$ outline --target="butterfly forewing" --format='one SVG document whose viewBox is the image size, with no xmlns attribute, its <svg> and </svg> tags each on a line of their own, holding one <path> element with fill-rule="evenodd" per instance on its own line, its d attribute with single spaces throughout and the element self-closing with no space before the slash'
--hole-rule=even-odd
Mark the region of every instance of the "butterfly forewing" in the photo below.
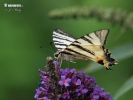
<svg viewBox="0 0 133 100">
<path fill-rule="evenodd" d="M 75 36 L 70 35 L 67 33 L 59 29 L 56 29 L 53 33 L 53 39 L 55 46 L 58 50 L 62 50 L 62 51 L 74 41 L 77 39 L 74 37 Z"/>
<path fill-rule="evenodd" d="M 104 56 L 104 51 L 101 49 L 104 44 L 105 44 L 108 33 L 108 30 L 100 30 L 102 31 L 97 31 L 86 35 L 81 37 L 81 38 L 78 39 L 73 42 L 69 45 L 65 51 L 73 53 L 75 55 L 77 54 L 77 50 L 79 54 L 78 57 L 82 56 L 83 57 L 94 59 L 98 58 L 96 57 L 100 57 Z M 81 60 L 85 60 L 87 59 L 83 59 Z"/>
<path fill-rule="evenodd" d="M 75 41 L 76 43 L 76 41 L 80 43 L 81 44 L 95 45 L 99 45 L 104 46 L 106 42 L 106 40 L 109 30 L 101 30 L 97 31 L 87 34 L 84 36 L 83 36 Z"/>
</svg>

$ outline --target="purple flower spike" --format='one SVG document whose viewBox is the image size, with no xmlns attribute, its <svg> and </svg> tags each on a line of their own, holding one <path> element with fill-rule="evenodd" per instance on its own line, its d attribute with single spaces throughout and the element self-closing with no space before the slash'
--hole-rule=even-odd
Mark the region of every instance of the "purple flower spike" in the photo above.
<svg viewBox="0 0 133 100">
<path fill-rule="evenodd" d="M 55 61 L 53 61 L 50 57 L 50 60 L 46 60 L 47 64 L 45 68 L 46 68 L 46 71 L 40 70 L 38 71 L 41 73 L 40 78 L 41 78 L 41 82 L 39 82 L 39 88 L 36 89 L 36 93 L 34 97 L 37 100 L 113 100 L 113 99 L 110 95 L 110 93 L 104 91 L 104 89 L 99 87 L 96 83 L 95 78 L 93 77 L 88 76 L 90 75 L 85 75 L 84 71 L 77 72 L 76 69 L 71 69 L 67 68 L 65 69 L 61 69 L 59 66 L 59 62 Z"/>
</svg>

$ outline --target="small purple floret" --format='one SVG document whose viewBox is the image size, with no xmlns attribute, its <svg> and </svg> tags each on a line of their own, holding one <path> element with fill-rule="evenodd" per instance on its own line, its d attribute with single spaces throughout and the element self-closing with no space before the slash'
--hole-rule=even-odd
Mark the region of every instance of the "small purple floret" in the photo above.
<svg viewBox="0 0 133 100">
<path fill-rule="evenodd" d="M 81 80 L 79 79 L 74 83 L 77 85 L 81 85 Z"/>
<path fill-rule="evenodd" d="M 70 78 L 66 78 L 66 76 L 64 74 L 62 77 L 61 75 L 61 80 L 59 82 L 60 85 L 65 85 L 65 87 L 69 86 L 69 84 L 71 81 L 71 79 Z"/>
</svg>

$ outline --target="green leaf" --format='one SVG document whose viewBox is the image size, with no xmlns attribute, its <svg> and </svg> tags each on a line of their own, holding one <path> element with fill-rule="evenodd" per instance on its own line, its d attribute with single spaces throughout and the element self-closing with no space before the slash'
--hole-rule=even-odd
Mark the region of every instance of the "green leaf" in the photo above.
<svg viewBox="0 0 133 100">
<path fill-rule="evenodd" d="M 117 59 L 120 63 L 121 60 L 127 59 L 129 57 L 133 56 L 133 42 L 131 42 L 126 44 L 125 44 L 116 48 L 113 50 L 111 50 L 112 54 L 113 54 L 113 58 Z M 103 66 L 94 62 L 92 63 L 88 65 L 86 65 L 88 66 L 83 69 L 87 71 L 86 72 L 90 73 L 93 72 L 94 72 L 103 68 L 105 68 Z"/>
<path fill-rule="evenodd" d="M 129 78 L 120 88 L 114 97 L 114 100 L 118 100 L 118 98 L 120 98 L 123 94 L 127 92 L 133 88 L 133 76 Z"/>
</svg>

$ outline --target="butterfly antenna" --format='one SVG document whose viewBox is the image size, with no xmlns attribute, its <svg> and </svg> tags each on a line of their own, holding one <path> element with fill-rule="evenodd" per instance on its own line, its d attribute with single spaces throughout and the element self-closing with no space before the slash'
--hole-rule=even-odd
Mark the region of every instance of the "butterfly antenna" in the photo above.
<svg viewBox="0 0 133 100">
<path fill-rule="evenodd" d="M 50 44 L 53 49 L 55 53 L 56 51 L 51 41 L 50 43 Z"/>
<path fill-rule="evenodd" d="M 50 51 L 53 52 L 55 52 L 49 49 L 43 48 L 43 46 L 41 44 L 40 47 L 41 48 L 44 50 Z"/>
</svg>

